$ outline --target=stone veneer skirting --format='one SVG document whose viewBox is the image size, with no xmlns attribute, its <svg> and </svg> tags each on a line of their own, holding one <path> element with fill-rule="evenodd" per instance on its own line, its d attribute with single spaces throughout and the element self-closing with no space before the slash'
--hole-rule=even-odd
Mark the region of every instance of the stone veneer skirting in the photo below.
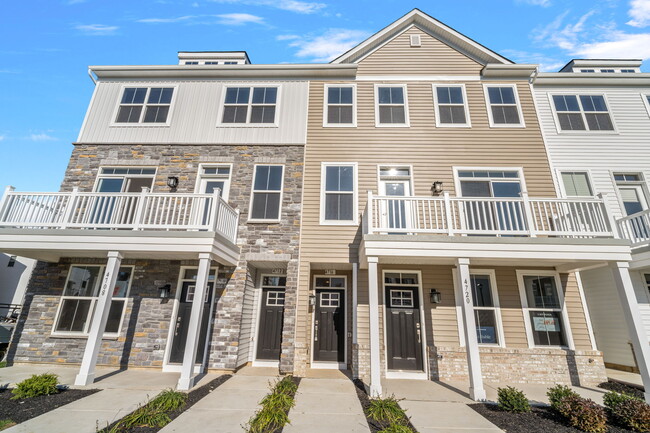
<svg viewBox="0 0 650 433">
<path fill-rule="evenodd" d="M 577 351 L 557 349 L 497 348 L 480 347 L 482 374 L 485 381 L 510 384 L 539 383 L 555 383 L 593 386 L 607 380 L 601 351 Z M 465 348 L 461 347 L 439 347 L 429 346 L 429 354 L 430 376 L 432 380 L 451 381 L 468 381 L 467 359 Z"/>
</svg>

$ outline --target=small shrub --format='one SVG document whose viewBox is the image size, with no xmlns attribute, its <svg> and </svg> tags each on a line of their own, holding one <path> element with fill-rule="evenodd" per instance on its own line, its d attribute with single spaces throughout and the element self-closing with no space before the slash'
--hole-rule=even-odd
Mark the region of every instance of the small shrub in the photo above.
<svg viewBox="0 0 650 433">
<path fill-rule="evenodd" d="M 500 409 L 508 412 L 517 413 L 529 412 L 531 410 L 528 400 L 523 392 L 511 386 L 508 386 L 504 388 L 498 388 L 498 406 Z"/>
<path fill-rule="evenodd" d="M 413 431 L 409 426 L 401 424 L 397 424 L 393 423 L 394 424 L 391 424 L 387 427 L 379 431 L 379 433 L 413 433 Z"/>
<path fill-rule="evenodd" d="M 187 394 L 182 392 L 177 391 L 169 389 L 162 392 L 146 405 L 152 409 L 167 412 L 171 412 L 176 410 L 185 405 L 187 398 Z"/>
<path fill-rule="evenodd" d="M 292 395 L 296 393 L 298 387 L 294 381 L 292 376 L 285 376 L 283 379 L 277 382 L 274 388 L 274 392 L 283 394 Z"/>
<path fill-rule="evenodd" d="M 618 405 L 626 401 L 631 400 L 638 399 L 638 398 L 629 394 L 625 393 L 621 393 L 612 391 L 606 393 L 603 397 L 603 401 L 605 406 L 610 412 L 615 417 Z"/>
<path fill-rule="evenodd" d="M 249 433 L 266 433 L 273 432 L 282 428 L 289 423 L 288 412 L 295 404 L 294 395 L 297 391 L 298 386 L 294 381 L 292 376 L 287 376 L 271 385 L 271 393 L 265 396 L 261 402 L 262 408 L 258 410 L 243 428 Z"/>
<path fill-rule="evenodd" d="M 57 387 L 58 383 L 58 376 L 54 374 L 49 374 L 36 375 L 32 375 L 31 377 L 20 382 L 12 392 L 14 395 L 11 399 L 23 399 L 37 397 L 37 396 L 54 394 L 59 392 Z"/>
<path fill-rule="evenodd" d="M 567 386 L 559 384 L 550 388 L 546 394 L 549 400 L 550 405 L 553 409 L 557 411 L 559 406 L 564 398 L 568 397 L 579 396 L 577 393 Z"/>
<path fill-rule="evenodd" d="M 274 392 L 265 396 L 261 403 L 262 407 L 271 408 L 287 412 L 295 405 L 295 400 L 291 395 L 274 391 Z"/>
<path fill-rule="evenodd" d="M 616 407 L 615 418 L 619 423 L 637 432 L 650 432 L 650 406 L 643 401 L 634 398 L 621 401 Z"/>
<path fill-rule="evenodd" d="M 568 421 L 571 426 L 589 433 L 605 433 L 607 430 L 607 419 L 605 410 L 590 399 L 584 399 L 578 396 L 569 396 L 564 398 L 558 406 L 558 410 Z"/>
<path fill-rule="evenodd" d="M 250 421 L 247 430 L 250 433 L 265 433 L 274 431 L 281 428 L 289 422 L 288 414 L 283 410 L 279 410 L 276 408 L 270 408 L 264 407 L 258 411 Z"/>
<path fill-rule="evenodd" d="M 405 413 L 399 405 L 399 401 L 393 396 L 384 399 L 380 398 L 371 399 L 368 407 L 366 411 L 368 416 L 374 420 L 386 424 L 401 424 L 403 425 L 407 423 L 407 418 Z"/>
<path fill-rule="evenodd" d="M 136 427 L 162 427 L 170 423 L 171 419 L 166 412 L 154 409 L 146 405 L 140 407 L 125 417 L 120 421 L 118 431 L 129 429 Z"/>
</svg>

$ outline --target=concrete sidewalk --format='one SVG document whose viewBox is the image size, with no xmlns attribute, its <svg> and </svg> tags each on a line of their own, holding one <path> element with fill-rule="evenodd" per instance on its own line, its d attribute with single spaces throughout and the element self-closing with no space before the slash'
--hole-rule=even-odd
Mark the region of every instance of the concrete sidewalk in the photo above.
<svg viewBox="0 0 650 433">
<path fill-rule="evenodd" d="M 195 433 L 209 430 L 213 433 L 226 433 L 243 432 L 242 426 L 251 418 L 259 406 L 259 402 L 271 391 L 269 383 L 273 383 L 277 378 L 270 375 L 256 376 L 242 370 L 243 374 L 237 374 L 199 401 L 160 431 L 162 433 Z"/>
<path fill-rule="evenodd" d="M 334 432 L 357 433 L 370 433 L 366 419 L 356 393 L 353 382 L 337 370 L 335 379 L 331 374 L 324 374 L 322 378 L 310 377 L 301 379 L 296 399 L 296 406 L 290 410 L 289 417 L 291 424 L 284 427 L 283 432 L 288 433 L 329 433 Z M 309 374 L 306 376 L 319 376 L 316 374 Z"/>
</svg>

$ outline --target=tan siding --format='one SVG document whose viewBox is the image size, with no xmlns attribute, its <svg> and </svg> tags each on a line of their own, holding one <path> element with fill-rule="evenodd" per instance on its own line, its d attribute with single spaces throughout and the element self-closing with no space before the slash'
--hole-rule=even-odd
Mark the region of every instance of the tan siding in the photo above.
<svg viewBox="0 0 650 433">
<path fill-rule="evenodd" d="M 575 273 L 569 274 L 561 274 L 560 277 L 564 292 L 566 306 L 571 327 L 574 343 L 576 350 L 591 350 L 592 346 L 587 325 L 582 302 L 579 292 Z"/>
<path fill-rule="evenodd" d="M 528 344 L 525 327 L 520 295 L 515 268 L 498 268 L 495 270 L 497 282 L 496 281 L 503 326 L 506 347 L 527 348 Z"/>
<path fill-rule="evenodd" d="M 358 75 L 408 74 L 431 75 L 477 75 L 484 66 L 480 64 L 416 27 L 412 27 L 365 58 L 359 64 Z M 410 47 L 410 37 L 413 33 L 421 35 L 422 47 Z"/>
</svg>

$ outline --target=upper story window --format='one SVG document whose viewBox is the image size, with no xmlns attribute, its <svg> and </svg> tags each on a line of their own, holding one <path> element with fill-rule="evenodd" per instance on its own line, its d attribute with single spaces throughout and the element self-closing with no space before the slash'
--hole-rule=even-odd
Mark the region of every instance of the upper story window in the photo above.
<svg viewBox="0 0 650 433">
<path fill-rule="evenodd" d="M 164 88 L 156 87 L 152 88 L 142 87 L 127 87 L 124 90 L 117 114 L 116 123 L 143 123 L 154 124 L 167 123 L 174 90 L 174 88 Z"/>
<path fill-rule="evenodd" d="M 187 61 L 183 64 L 188 65 L 197 65 L 200 63 L 197 61 Z"/>
<path fill-rule="evenodd" d="M 621 69 L 621 73 L 634 73 L 637 71 L 634 69 Z"/>
<path fill-rule="evenodd" d="M 217 61 L 207 61 L 203 64 L 208 65 L 217 65 L 220 63 Z"/>
<path fill-rule="evenodd" d="M 406 89 L 406 85 L 392 86 L 376 85 L 376 105 L 375 109 L 377 126 L 408 126 L 409 121 L 408 116 L 408 111 Z"/>
<path fill-rule="evenodd" d="M 465 89 L 463 85 L 451 86 L 434 86 L 434 94 L 436 117 L 436 126 L 470 126 L 469 112 L 466 101 Z"/>
<path fill-rule="evenodd" d="M 154 178 L 156 173 L 156 169 L 152 167 L 101 167 L 97 179 L 95 190 L 97 192 L 113 193 L 120 192 L 141 192 L 144 187 L 152 189 Z"/>
<path fill-rule="evenodd" d="M 614 127 L 605 99 L 604 95 L 552 95 L 553 101 L 560 131 L 613 131 Z"/>
<path fill-rule="evenodd" d="M 261 222 L 276 222 L 280 219 L 283 181 L 283 176 L 284 166 L 280 165 L 256 165 L 254 175 L 249 220 Z"/>
<path fill-rule="evenodd" d="M 600 69 L 600 72 L 603 73 L 615 73 L 615 70 L 613 69 Z"/>
<path fill-rule="evenodd" d="M 356 126 L 355 94 L 356 88 L 352 85 L 325 85 L 326 100 L 325 103 L 326 108 L 325 111 L 324 126 Z"/>
<path fill-rule="evenodd" d="M 225 124 L 275 124 L 276 107 L 278 87 L 228 87 L 226 91 L 222 121 Z"/>
<path fill-rule="evenodd" d="M 486 98 L 488 102 L 488 115 L 491 127 L 504 127 L 523 126 L 523 122 L 521 110 L 515 86 L 511 85 L 509 86 L 486 86 Z"/>
<path fill-rule="evenodd" d="M 197 188 L 199 193 L 213 193 L 218 188 L 221 192 L 221 196 L 226 200 L 228 200 L 231 177 L 231 166 L 219 164 L 219 165 L 206 164 L 200 166 Z"/>
<path fill-rule="evenodd" d="M 324 163 L 322 167 L 321 215 L 321 223 L 328 224 L 348 224 L 355 223 L 356 219 L 356 164 L 351 163 L 345 164 L 331 163 Z"/>
<path fill-rule="evenodd" d="M 580 72 L 583 73 L 593 73 L 596 71 L 593 69 L 581 69 Z"/>
<path fill-rule="evenodd" d="M 587 172 L 561 172 L 561 177 L 566 197 L 591 197 L 593 194 L 589 180 L 589 176 Z"/>
</svg>

